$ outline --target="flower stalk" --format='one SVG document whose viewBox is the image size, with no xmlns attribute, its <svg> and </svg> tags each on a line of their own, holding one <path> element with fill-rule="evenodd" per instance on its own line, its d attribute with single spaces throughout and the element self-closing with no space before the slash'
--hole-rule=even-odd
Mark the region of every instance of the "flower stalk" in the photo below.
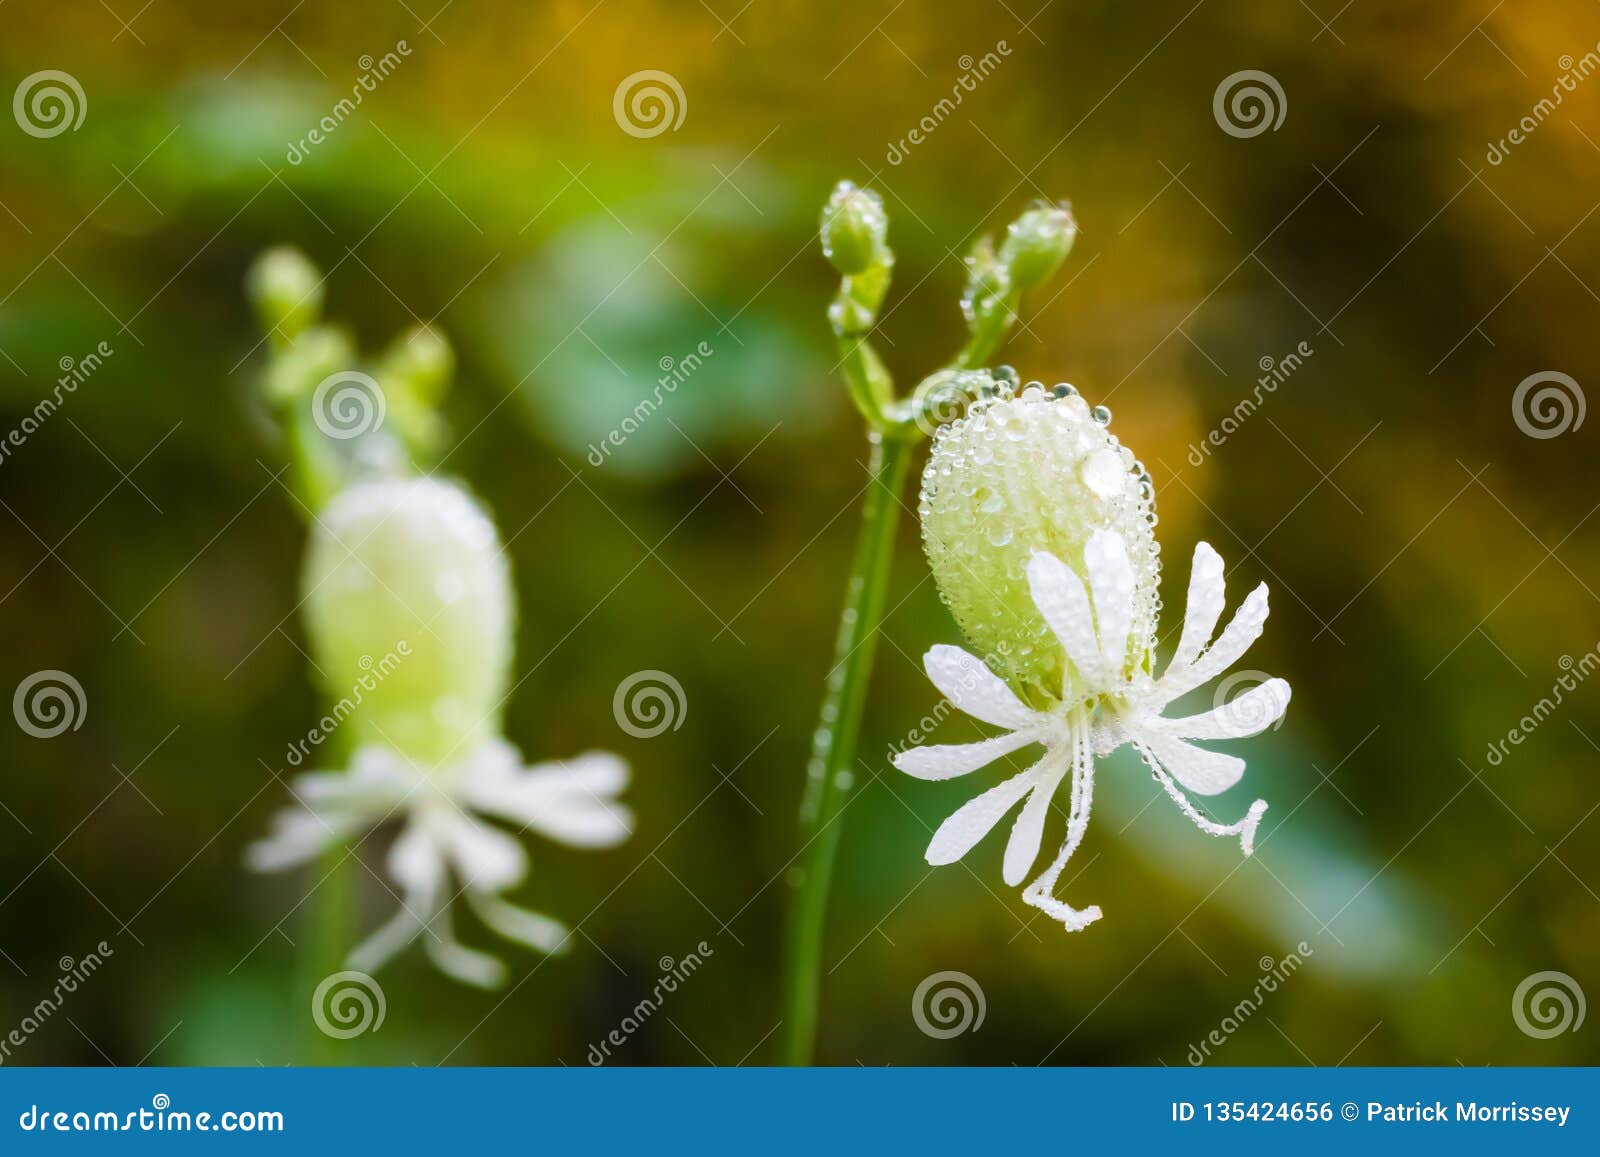
<svg viewBox="0 0 1600 1157">
<path fill-rule="evenodd" d="M 842 180 L 823 209 L 820 233 L 824 254 L 842 277 L 828 312 L 844 383 L 867 428 L 870 451 L 860 524 L 818 726 L 815 732 L 800 811 L 800 848 L 793 867 L 785 950 L 779 1056 L 784 1065 L 807 1065 L 813 1060 L 820 1003 L 821 964 L 832 871 L 842 833 L 842 815 L 855 780 L 856 753 L 890 575 L 905 482 L 917 443 L 962 405 L 994 389 L 994 378 L 981 370 L 1014 324 L 1022 292 L 1043 282 L 1059 268 L 1074 241 L 1075 226 L 1065 207 L 1038 205 L 1013 222 L 999 251 L 983 238 L 967 260 L 968 283 L 961 302 L 970 334 L 964 349 L 904 397 L 897 395 L 892 376 L 869 340 L 890 283 L 895 257 L 887 242 L 888 217 L 878 194 Z"/>
</svg>

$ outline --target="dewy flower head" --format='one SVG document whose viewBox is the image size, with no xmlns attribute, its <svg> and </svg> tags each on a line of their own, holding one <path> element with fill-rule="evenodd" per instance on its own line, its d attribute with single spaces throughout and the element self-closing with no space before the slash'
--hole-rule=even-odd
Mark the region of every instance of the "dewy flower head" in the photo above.
<svg viewBox="0 0 1600 1157">
<path fill-rule="evenodd" d="M 1237 836 L 1248 856 L 1266 804 L 1258 799 L 1235 824 L 1217 823 L 1200 812 L 1185 792 L 1212 796 L 1240 780 L 1245 761 L 1192 743 L 1253 735 L 1280 719 L 1289 701 L 1289 684 L 1274 678 L 1205 713 L 1179 719 L 1162 714 L 1172 701 L 1226 671 L 1260 635 L 1268 613 L 1265 584 L 1249 594 L 1228 626 L 1212 641 L 1224 603 L 1222 559 L 1204 542 L 1195 549 L 1183 629 L 1173 656 L 1157 678 L 1152 657 L 1159 609 L 1153 495 L 1145 472 L 1103 427 L 1108 415 L 1091 413 L 1075 393 L 1030 386 L 1019 397 L 1003 396 L 978 405 L 937 440 L 926 472 L 921 510 L 928 553 L 942 593 L 971 639 L 990 654 L 990 665 L 955 646 L 935 646 L 924 659 L 929 678 L 955 707 L 1007 733 L 975 744 L 911 748 L 893 757 L 898 770 L 929 781 L 962 776 L 1032 744 L 1044 746 L 1039 762 L 969 801 L 939 827 L 926 852 L 930 864 L 959 860 L 1024 799 L 1006 847 L 1002 872 L 1008 885 L 1022 884 L 1038 857 L 1051 803 L 1063 780 L 1071 783 L 1066 833 L 1056 858 L 1023 892 L 1023 898 L 1075 932 L 1101 917 L 1098 906 L 1076 909 L 1054 897 L 1055 884 L 1086 831 L 1092 803 L 1095 758 L 1131 743 L 1163 789 L 1203 832 Z"/>
<path fill-rule="evenodd" d="M 298 804 L 277 814 L 273 834 L 248 849 L 251 865 L 266 872 L 299 864 L 392 817 L 405 824 L 388 854 L 389 873 L 402 888 L 401 911 L 349 956 L 350 966 L 370 972 L 419 936 L 438 967 L 464 982 L 492 986 L 504 977 L 500 961 L 455 942 L 449 904 L 460 894 L 484 923 L 502 935 L 550 953 L 564 947 L 569 934 L 558 922 L 508 903 L 500 894 L 523 880 L 529 864 L 520 842 L 479 818 L 485 814 L 577 847 L 619 844 L 631 831 L 631 816 L 616 799 L 628 780 L 628 766 L 616 756 L 593 751 L 568 760 L 523 767 L 520 754 L 499 733 L 510 668 L 514 611 L 508 565 L 491 519 L 466 492 L 451 483 L 414 477 L 360 483 L 337 496 L 318 517 L 304 572 L 308 629 L 314 656 L 352 755 L 348 771 L 299 776 L 293 788 Z M 374 655 L 404 654 L 374 677 Z"/>
<path fill-rule="evenodd" d="M 1122 537 L 1131 555 L 1135 596 L 1127 652 L 1129 665 L 1145 662 L 1154 636 L 1159 565 L 1152 486 L 1142 466 L 1108 429 L 1109 413 L 1091 409 L 1070 385 L 1047 390 L 1034 382 L 1012 397 L 1010 380 L 1001 379 L 998 395 L 976 402 L 963 418 L 938 430 L 923 478 L 919 509 L 925 547 L 941 595 L 970 641 L 1031 701 L 1042 703 L 1063 698 L 1063 681 L 1076 678 L 1030 595 L 1025 572 L 1034 553 L 1044 551 L 1077 565 L 1093 530 L 1110 527 Z"/>
</svg>

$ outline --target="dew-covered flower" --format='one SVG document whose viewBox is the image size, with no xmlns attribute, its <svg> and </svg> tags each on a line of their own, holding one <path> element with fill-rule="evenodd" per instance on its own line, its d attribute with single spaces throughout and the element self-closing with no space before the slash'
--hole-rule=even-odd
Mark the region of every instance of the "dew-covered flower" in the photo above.
<svg viewBox="0 0 1600 1157">
<path fill-rule="evenodd" d="M 509 903 L 502 894 L 524 880 L 529 864 L 521 843 L 486 817 L 577 847 L 607 847 L 623 841 L 631 830 L 631 815 L 617 800 L 629 777 L 622 759 L 599 751 L 524 768 L 519 751 L 501 737 L 501 709 L 508 692 L 515 613 L 508 565 L 490 516 L 463 490 L 450 482 L 414 477 L 360 483 L 338 495 L 315 522 L 303 578 L 311 652 L 338 724 L 332 740 L 351 752 L 348 770 L 302 775 L 291 786 L 297 802 L 276 815 L 272 835 L 249 848 L 248 860 L 259 871 L 287 869 L 393 818 L 402 825 L 386 861 L 400 892 L 400 911 L 350 954 L 349 966 L 370 972 L 419 937 L 438 968 L 464 982 L 490 987 L 503 981 L 504 968 L 496 958 L 460 945 L 452 931 L 451 904 L 460 897 L 491 930 L 544 952 L 559 951 L 570 934 L 559 922 Z M 404 658 L 374 668 L 374 656 L 391 657 L 399 645 Z"/>
<path fill-rule="evenodd" d="M 1052 895 L 1063 869 L 1083 838 L 1093 801 L 1094 759 L 1131 744 L 1167 793 L 1201 830 L 1217 836 L 1236 835 L 1248 856 L 1266 803 L 1257 799 L 1238 823 L 1220 824 L 1201 814 L 1187 794 L 1215 795 L 1239 782 L 1245 761 L 1192 743 L 1255 735 L 1281 717 L 1289 700 L 1289 684 L 1272 678 L 1208 712 L 1174 720 L 1163 713 L 1172 701 L 1226 671 L 1260 635 L 1268 612 L 1265 584 L 1256 588 L 1213 642 L 1224 602 L 1223 561 L 1206 543 L 1195 549 L 1184 622 L 1176 650 L 1158 678 L 1154 673 L 1159 568 L 1152 490 L 1145 470 L 1106 428 L 1109 414 L 1091 410 L 1068 388 L 1030 388 L 980 402 L 937 438 L 924 479 L 921 507 L 926 548 L 942 595 L 973 643 L 991 657 L 992 666 L 956 646 L 935 646 L 924 659 L 929 678 L 956 708 L 1007 733 L 975 744 L 915 747 L 894 757 L 896 768 L 921 779 L 940 780 L 964 775 L 1033 744 L 1045 748 L 1037 763 L 967 803 L 940 826 L 926 852 L 929 863 L 948 864 L 962 857 L 1024 799 L 1006 846 L 1002 872 L 1008 885 L 1022 884 L 1038 858 L 1051 802 L 1064 780 L 1069 784 L 1067 829 L 1060 850 L 1047 869 L 1022 891 L 1024 900 L 1076 931 L 1101 917 L 1098 906 L 1076 909 Z"/>
</svg>

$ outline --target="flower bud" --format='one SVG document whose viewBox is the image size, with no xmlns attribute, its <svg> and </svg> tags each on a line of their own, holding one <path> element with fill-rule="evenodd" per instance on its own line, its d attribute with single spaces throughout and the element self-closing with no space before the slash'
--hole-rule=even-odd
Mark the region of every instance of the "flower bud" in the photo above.
<svg viewBox="0 0 1600 1157">
<path fill-rule="evenodd" d="M 1040 204 L 1028 210 L 1008 226 L 1007 236 L 1000 249 L 999 259 L 1009 267 L 1012 286 L 1019 290 L 1025 290 L 1043 283 L 1055 274 L 1070 251 L 1075 240 L 1077 227 L 1069 209 L 1064 205 Z"/>
<path fill-rule="evenodd" d="M 1134 567 L 1136 595 L 1129 653 L 1137 665 L 1148 661 L 1158 609 L 1159 550 L 1154 537 L 1154 494 L 1146 471 L 1106 428 L 1110 416 L 1102 407 L 1093 412 L 1069 385 L 1047 392 L 1036 382 L 1015 395 L 1002 379 L 999 394 L 971 405 L 963 418 L 937 431 L 923 478 L 919 508 L 925 547 L 941 596 L 975 649 L 1023 696 L 1042 706 L 1086 690 L 1070 682 L 1061 645 L 1034 605 L 1025 573 L 1034 552 L 1046 551 L 1082 575 L 1084 548 L 1094 530 L 1108 528 L 1122 535 Z"/>
<path fill-rule="evenodd" d="M 383 381 L 399 384 L 423 404 L 435 406 L 442 398 L 455 369 L 455 356 L 451 344 L 438 330 L 427 326 L 417 326 L 395 340 L 385 353 L 378 367 L 378 375 Z"/>
<path fill-rule="evenodd" d="M 882 262 L 886 255 L 887 217 L 880 196 L 871 190 L 860 189 L 850 181 L 839 181 L 823 209 L 821 221 L 821 241 L 824 254 L 840 273 L 849 276 L 857 275 Z"/>
<path fill-rule="evenodd" d="M 514 605 L 508 565 L 492 521 L 482 507 L 456 484 L 425 477 L 360 483 L 340 493 L 323 510 L 314 526 L 303 574 L 307 626 L 312 652 L 330 702 L 354 705 L 342 723 L 344 742 L 352 748 L 371 743 L 388 747 L 427 767 L 469 754 L 477 743 L 498 734 L 513 648 Z"/>
<path fill-rule="evenodd" d="M 247 291 L 263 328 L 279 342 L 288 342 L 317 322 L 320 316 L 324 297 L 322 279 L 316 268 L 302 252 L 292 247 L 283 246 L 268 250 L 253 263 L 247 275 Z"/>
</svg>

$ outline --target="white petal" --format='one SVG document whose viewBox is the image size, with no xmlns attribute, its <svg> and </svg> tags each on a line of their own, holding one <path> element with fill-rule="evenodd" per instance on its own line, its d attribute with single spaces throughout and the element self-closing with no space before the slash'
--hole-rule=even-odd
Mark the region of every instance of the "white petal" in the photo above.
<svg viewBox="0 0 1600 1157">
<path fill-rule="evenodd" d="M 548 954 L 560 953 L 568 947 L 571 933 L 564 925 L 553 919 L 509 903 L 497 897 L 469 890 L 467 896 L 469 903 L 486 926 L 503 936 Z"/>
<path fill-rule="evenodd" d="M 1022 728 L 1034 720 L 1036 713 L 1023 704 L 1004 682 L 977 657 L 956 646 L 935 645 L 924 656 L 924 667 L 931 681 L 952 705 L 966 714 L 985 722 L 1010 729 Z"/>
<path fill-rule="evenodd" d="M 465 947 L 455 940 L 448 907 L 439 911 L 423 938 L 426 951 L 437 967 L 451 977 L 466 984 L 488 989 L 496 988 L 504 983 L 506 972 L 504 965 L 494 956 Z"/>
<path fill-rule="evenodd" d="M 1135 577 L 1122 537 L 1111 530 L 1098 530 L 1091 537 L 1084 551 L 1085 567 L 1093 597 L 1099 635 L 1100 650 L 1107 675 L 1116 681 L 1122 678 L 1132 617 Z"/>
<path fill-rule="evenodd" d="M 1200 748 L 1186 742 L 1146 730 L 1142 737 L 1144 742 L 1157 756 L 1176 780 L 1189 790 L 1201 795 L 1214 795 L 1229 789 L 1239 781 L 1245 771 L 1245 761 L 1241 758 Z"/>
<path fill-rule="evenodd" d="M 272 872 L 299 865 L 313 858 L 343 838 L 362 828 L 368 821 L 364 814 L 314 812 L 303 809 L 286 809 L 277 813 L 273 821 L 274 830 L 270 835 L 249 845 L 245 854 L 246 865 L 257 872 Z"/>
<path fill-rule="evenodd" d="M 390 874 L 408 894 L 431 894 L 438 890 L 442 882 L 444 871 L 444 862 L 440 850 L 425 827 L 416 821 L 405 827 L 390 847 L 387 859 L 387 866 Z"/>
<path fill-rule="evenodd" d="M 507 747 L 509 758 L 475 759 L 468 765 L 462 787 L 462 797 L 474 809 L 500 817 L 560 841 L 580 847 L 610 847 L 626 839 L 633 829 L 632 812 L 612 798 L 624 789 L 629 779 L 629 765 L 618 756 L 594 750 L 568 760 L 545 762 L 523 770 L 515 750 Z"/>
<path fill-rule="evenodd" d="M 1080 844 L 1087 827 L 1092 808 L 1094 769 L 1092 749 L 1086 723 L 1081 717 L 1075 722 L 1072 756 L 1072 786 L 1067 833 L 1053 864 L 1022 892 L 1024 902 L 1037 908 L 1059 922 L 1070 932 L 1080 931 L 1103 916 L 1101 909 L 1095 904 L 1080 910 L 1053 896 L 1054 889 L 1066 865 Z"/>
<path fill-rule="evenodd" d="M 1284 715 L 1290 700 L 1291 688 L 1284 679 L 1273 678 L 1253 687 L 1207 712 L 1178 719 L 1157 718 L 1146 721 L 1145 726 L 1175 738 L 1215 740 L 1247 737 L 1258 733 L 1277 722 Z"/>
<path fill-rule="evenodd" d="M 1080 579 L 1060 560 L 1047 552 L 1035 552 L 1027 567 L 1027 578 L 1035 605 L 1085 682 L 1096 684 L 1102 682 L 1104 667 L 1094 629 L 1093 614 Z"/>
<path fill-rule="evenodd" d="M 1035 769 L 1037 782 L 1014 824 L 1003 858 L 1003 878 L 1010 887 L 1020 884 L 1037 859 L 1051 802 L 1071 763 L 1067 753 L 1051 751 Z"/>
<path fill-rule="evenodd" d="M 632 812 L 622 804 L 575 793 L 549 796 L 521 818 L 526 827 L 547 837 L 574 847 L 591 848 L 613 847 L 625 841 L 632 833 L 634 824 Z"/>
<path fill-rule="evenodd" d="M 955 862 L 980 841 L 1034 785 L 1037 779 L 1036 769 L 1029 769 L 976 797 L 946 819 L 934 835 L 924 856 L 929 864 L 942 865 Z"/>
<path fill-rule="evenodd" d="M 1163 788 L 1192 822 L 1202 831 L 1215 836 L 1238 835 L 1244 856 L 1252 855 L 1255 835 L 1261 819 L 1268 806 L 1263 799 L 1254 801 L 1243 818 L 1235 824 L 1225 825 L 1211 820 L 1200 813 L 1166 773 L 1150 748 L 1141 742 L 1135 741 L 1134 746 Z"/>
<path fill-rule="evenodd" d="M 526 769 L 521 776 L 522 781 L 532 787 L 582 793 L 596 797 L 616 796 L 626 788 L 630 778 L 629 766 L 621 757 L 605 751 L 588 751 L 567 760 L 541 762 Z"/>
<path fill-rule="evenodd" d="M 346 957 L 345 967 L 372 974 L 414 941 L 423 928 L 424 920 L 414 908 L 403 905 L 393 917 L 355 947 Z"/>
<path fill-rule="evenodd" d="M 420 824 L 410 823 L 397 838 L 387 854 L 390 874 L 403 886 L 404 894 L 400 908 L 393 917 L 353 949 L 346 961 L 347 966 L 371 974 L 412 942 L 439 910 L 444 867 L 440 851 Z"/>
<path fill-rule="evenodd" d="M 1211 638 L 1225 603 L 1224 565 L 1220 555 L 1204 541 L 1197 543 L 1194 552 L 1181 639 L 1165 673 L 1170 676 L 1185 669 L 1199 656 Z"/>
<path fill-rule="evenodd" d="M 948 745 L 931 745 L 904 750 L 891 756 L 891 763 L 899 770 L 919 779 L 935 781 L 957 777 L 978 769 L 1039 739 L 1038 731 L 1021 730 L 970 744 Z"/>
<path fill-rule="evenodd" d="M 499 892 L 521 881 L 527 870 L 526 854 L 518 841 L 504 832 L 458 813 L 438 814 L 432 822 L 447 841 L 450 856 L 466 887 Z"/>
<path fill-rule="evenodd" d="M 1158 684 L 1164 699 L 1168 702 L 1227 670 L 1241 657 L 1261 634 L 1268 614 L 1268 597 L 1266 584 L 1262 583 L 1248 596 L 1218 639 L 1193 663 L 1184 669 L 1167 671 Z"/>
</svg>

